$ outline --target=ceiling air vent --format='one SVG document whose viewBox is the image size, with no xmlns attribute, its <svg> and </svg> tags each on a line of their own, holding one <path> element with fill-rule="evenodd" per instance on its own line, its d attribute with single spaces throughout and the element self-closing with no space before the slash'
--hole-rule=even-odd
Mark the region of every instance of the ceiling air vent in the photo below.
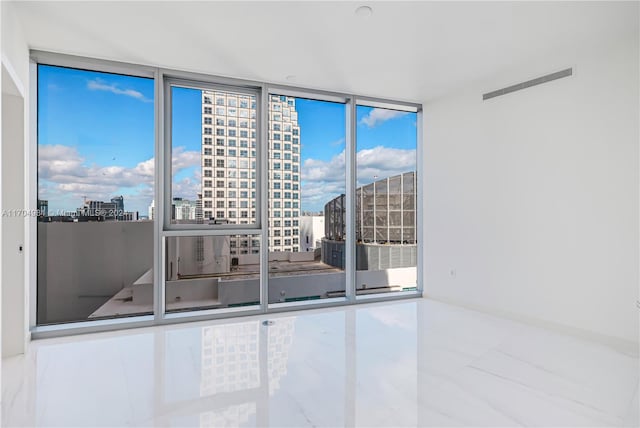
<svg viewBox="0 0 640 428">
<path fill-rule="evenodd" d="M 572 68 L 567 69 L 563 70 L 540 77 L 490 92 L 483 94 L 483 100 L 486 100 L 530 87 L 545 83 L 562 78 L 572 76 Z"/>
</svg>

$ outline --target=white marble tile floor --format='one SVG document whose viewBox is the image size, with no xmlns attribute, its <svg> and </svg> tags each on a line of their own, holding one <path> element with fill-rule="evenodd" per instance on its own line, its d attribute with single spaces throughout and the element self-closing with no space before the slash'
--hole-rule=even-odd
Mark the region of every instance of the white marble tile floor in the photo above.
<svg viewBox="0 0 640 428">
<path fill-rule="evenodd" d="M 502 426 L 638 426 L 639 358 L 598 343 L 425 299 L 410 300 L 219 321 L 203 322 L 34 341 L 25 355 L 2 361 L 2 426 L 114 427 L 127 426 L 225 427 L 248 426 L 301 427 Z M 268 317 L 276 322 L 269 327 L 261 323 Z"/>
</svg>

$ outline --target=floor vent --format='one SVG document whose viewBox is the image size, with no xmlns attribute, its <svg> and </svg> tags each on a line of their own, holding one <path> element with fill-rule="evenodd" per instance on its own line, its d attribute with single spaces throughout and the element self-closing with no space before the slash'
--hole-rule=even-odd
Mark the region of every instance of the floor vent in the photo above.
<svg viewBox="0 0 640 428">
<path fill-rule="evenodd" d="M 483 100 L 487 100 L 496 97 L 520 90 L 534 86 L 548 82 L 562 78 L 572 76 L 572 67 L 564 70 L 553 73 L 527 81 L 490 92 L 483 94 Z"/>
</svg>

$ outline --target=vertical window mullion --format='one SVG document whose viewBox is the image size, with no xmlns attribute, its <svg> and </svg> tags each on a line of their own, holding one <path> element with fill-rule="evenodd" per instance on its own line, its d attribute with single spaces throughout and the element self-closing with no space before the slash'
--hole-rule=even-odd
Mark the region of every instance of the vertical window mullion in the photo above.
<svg viewBox="0 0 640 428">
<path fill-rule="evenodd" d="M 155 151 L 154 180 L 155 184 L 154 193 L 155 208 L 154 235 L 153 239 L 154 243 L 153 290 L 154 288 L 153 298 L 154 318 L 157 323 L 165 317 L 165 300 L 164 271 L 162 267 L 164 263 L 164 239 L 162 235 L 165 215 L 165 197 L 166 193 L 165 184 L 171 172 L 166 166 L 167 147 L 170 147 L 170 143 L 166 138 L 165 117 L 165 97 L 166 91 L 164 83 L 164 74 L 158 69 L 155 74 L 155 116 L 156 120 L 155 127 L 156 138 Z"/>
<path fill-rule="evenodd" d="M 257 141 L 256 147 L 259 166 L 258 172 L 259 178 L 257 185 L 260 193 L 257 206 L 259 207 L 260 211 L 261 243 L 260 252 L 261 261 L 260 266 L 260 306 L 262 312 L 266 312 L 268 308 L 268 294 L 269 242 L 268 230 L 269 226 L 268 205 L 268 185 L 269 183 L 268 176 L 268 91 L 266 85 L 263 85 L 261 90 L 259 104 L 259 115 L 256 115 Z"/>
<path fill-rule="evenodd" d="M 415 195 L 416 199 L 414 209 L 415 220 L 414 222 L 415 226 L 414 237 L 417 242 L 417 291 L 422 294 L 424 291 L 424 276 L 423 257 L 424 251 L 423 220 L 423 186 L 419 185 L 419 180 L 422 180 L 423 174 L 423 138 L 423 112 L 421 108 L 417 111 L 417 157 L 418 161 L 416 167 L 416 178 L 414 184 Z"/>
<path fill-rule="evenodd" d="M 346 297 L 349 302 L 354 302 L 356 297 L 356 263 L 355 214 L 356 174 L 356 106 L 354 97 L 350 97 L 347 102 L 346 115 L 346 139 L 345 150 L 346 182 L 345 201 L 346 232 L 345 253 Z"/>
<path fill-rule="evenodd" d="M 38 64 L 32 57 L 30 60 L 30 88 L 29 111 L 30 128 L 29 133 L 30 142 L 27 153 L 29 178 L 27 190 L 28 200 L 28 208 L 31 209 L 35 207 L 38 208 L 38 136 Z M 29 328 L 34 328 L 37 324 L 37 303 L 38 293 L 37 289 L 38 261 L 37 255 L 38 247 L 37 219 L 30 216 L 27 230 L 26 228 L 28 240 L 26 248 L 32 251 L 27 251 L 28 257 L 26 261 L 29 267 L 27 280 L 29 297 Z"/>
</svg>

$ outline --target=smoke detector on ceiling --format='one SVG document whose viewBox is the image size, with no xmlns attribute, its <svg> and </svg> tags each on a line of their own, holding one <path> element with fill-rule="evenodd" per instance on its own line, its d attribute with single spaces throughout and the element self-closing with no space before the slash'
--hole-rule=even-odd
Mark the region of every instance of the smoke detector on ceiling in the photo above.
<svg viewBox="0 0 640 428">
<path fill-rule="evenodd" d="M 356 16 L 357 16 L 361 18 L 367 18 L 371 16 L 373 12 L 372 8 L 368 6 L 359 6 L 355 11 Z"/>
</svg>

